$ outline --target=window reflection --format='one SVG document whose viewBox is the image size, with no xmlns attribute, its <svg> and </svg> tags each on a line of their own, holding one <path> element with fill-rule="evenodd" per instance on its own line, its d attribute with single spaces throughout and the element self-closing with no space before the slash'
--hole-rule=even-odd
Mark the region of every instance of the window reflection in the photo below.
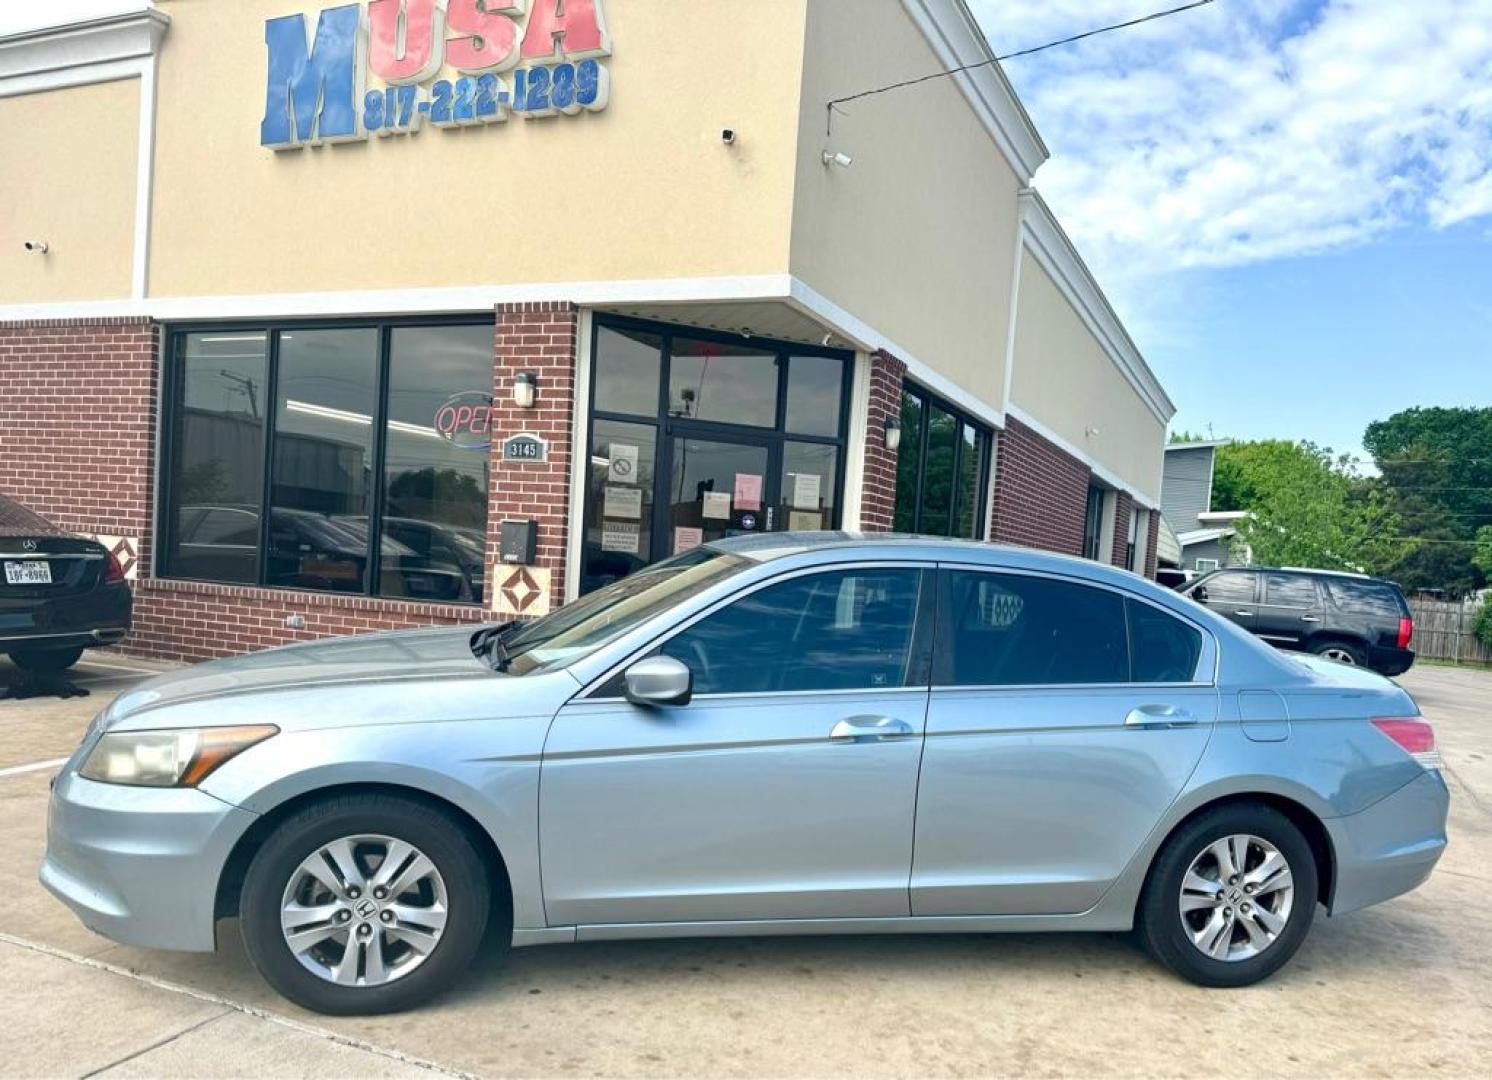
<svg viewBox="0 0 1492 1080">
<path fill-rule="evenodd" d="M 773 353 L 685 338 L 674 338 L 672 345 L 670 370 L 669 413 L 673 417 L 767 427 L 775 426 L 778 384 L 778 358 Z"/>
</svg>

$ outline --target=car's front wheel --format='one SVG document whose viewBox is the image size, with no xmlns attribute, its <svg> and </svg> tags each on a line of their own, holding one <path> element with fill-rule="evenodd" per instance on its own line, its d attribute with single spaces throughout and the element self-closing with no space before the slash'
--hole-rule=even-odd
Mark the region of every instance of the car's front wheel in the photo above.
<svg viewBox="0 0 1492 1080">
<path fill-rule="evenodd" d="M 1317 868 L 1311 847 L 1297 826 L 1279 811 L 1264 805 L 1239 803 L 1215 808 L 1184 824 L 1160 849 L 1141 900 L 1139 929 L 1146 946 L 1162 963 L 1192 982 L 1209 987 L 1237 987 L 1256 983 L 1274 973 L 1293 956 L 1309 930 L 1317 900 Z"/>
<path fill-rule="evenodd" d="M 9 655 L 16 667 L 33 674 L 47 675 L 59 673 L 70 668 L 80 660 L 84 651 L 80 646 L 71 648 L 18 648 L 11 651 Z"/>
<path fill-rule="evenodd" d="M 378 794 L 334 797 L 295 813 L 275 830 L 257 852 L 245 877 L 240 906 L 241 930 L 251 961 L 277 991 L 296 1003 L 317 1012 L 343 1015 L 395 1012 L 415 1006 L 450 987 L 466 969 L 479 949 L 492 907 L 488 870 L 459 824 L 437 809 L 413 798 Z"/>
</svg>

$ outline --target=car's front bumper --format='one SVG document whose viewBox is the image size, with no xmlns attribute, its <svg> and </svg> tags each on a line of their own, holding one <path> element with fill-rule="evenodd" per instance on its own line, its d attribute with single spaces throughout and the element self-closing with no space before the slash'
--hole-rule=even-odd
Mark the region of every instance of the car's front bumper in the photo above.
<svg viewBox="0 0 1492 1080">
<path fill-rule="evenodd" d="M 1446 825 L 1449 803 L 1448 791 L 1439 770 L 1428 770 L 1424 775 L 1359 813 L 1326 821 L 1335 853 L 1334 887 L 1329 907 L 1333 915 L 1356 910 L 1411 891 L 1426 880 L 1446 847 Z"/>
<path fill-rule="evenodd" d="M 96 783 L 77 776 L 71 761 L 55 782 L 49 806 L 47 851 L 39 876 L 44 885 L 75 912 L 87 927 L 118 942 L 148 948 L 211 952 L 215 946 L 214 914 L 217 885 L 230 852 L 256 816 L 195 789 L 159 789 Z"/>
</svg>

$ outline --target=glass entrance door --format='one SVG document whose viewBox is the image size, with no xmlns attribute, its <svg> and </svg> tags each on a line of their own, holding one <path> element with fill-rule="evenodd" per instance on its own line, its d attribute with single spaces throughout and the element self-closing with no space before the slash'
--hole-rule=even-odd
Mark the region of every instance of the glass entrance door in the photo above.
<svg viewBox="0 0 1492 1080">
<path fill-rule="evenodd" d="M 778 500 L 779 449 L 771 440 L 717 433 L 705 427 L 675 423 L 668 425 L 666 477 L 667 498 L 659 500 L 657 512 L 663 519 L 654 530 L 654 559 L 658 559 L 727 536 L 770 531 L 775 527 L 774 510 Z"/>
</svg>

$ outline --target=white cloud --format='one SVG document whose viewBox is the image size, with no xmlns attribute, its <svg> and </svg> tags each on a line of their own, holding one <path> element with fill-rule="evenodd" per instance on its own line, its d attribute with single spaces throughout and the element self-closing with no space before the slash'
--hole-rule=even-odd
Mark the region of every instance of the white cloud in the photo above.
<svg viewBox="0 0 1492 1080">
<path fill-rule="evenodd" d="M 1221 0 L 1212 6 L 1005 65 L 1054 154 L 1036 182 L 1098 270 L 1123 277 L 1195 267 L 1223 267 L 1359 244 L 1407 223 L 1440 228 L 1492 214 L 1492 0 Z M 997 52 L 1007 52 L 1168 6 L 1161 0 L 969 0 Z"/>
</svg>

